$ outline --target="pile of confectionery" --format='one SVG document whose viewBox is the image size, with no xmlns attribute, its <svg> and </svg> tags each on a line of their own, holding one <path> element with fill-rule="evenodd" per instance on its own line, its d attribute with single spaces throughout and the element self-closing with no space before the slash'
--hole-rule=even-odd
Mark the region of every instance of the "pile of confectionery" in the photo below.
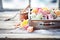
<svg viewBox="0 0 60 40">
<path fill-rule="evenodd" d="M 60 16 L 60 10 L 54 9 L 42 8 L 33 8 L 30 15 L 32 21 L 33 20 L 53 20 Z M 33 26 L 29 26 L 28 22 L 29 24 L 28 19 L 28 13 L 24 13 L 20 15 L 20 19 L 23 21 L 20 23 L 20 28 L 22 28 L 28 31 L 29 32 L 33 32 L 34 28 L 33 30 Z"/>
<path fill-rule="evenodd" d="M 60 16 L 60 10 L 55 9 L 43 8 L 33 8 L 31 12 L 31 13 L 30 17 L 31 15 L 31 20 L 53 20 Z"/>
</svg>

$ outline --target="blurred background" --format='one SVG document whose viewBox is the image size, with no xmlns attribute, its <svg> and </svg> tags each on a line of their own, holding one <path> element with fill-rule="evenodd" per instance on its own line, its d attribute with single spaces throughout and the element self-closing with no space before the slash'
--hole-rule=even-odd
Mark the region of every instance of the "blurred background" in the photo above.
<svg viewBox="0 0 60 40">
<path fill-rule="evenodd" d="M 29 0 L 0 0 L 0 10 L 5 9 L 22 9 L 26 7 L 29 3 Z M 31 0 L 30 4 L 31 2 L 31 8 L 38 7 L 43 7 L 54 8 L 58 8 L 59 6 L 59 0 Z M 34 6 L 33 7 L 33 5 L 34 5 Z"/>
</svg>

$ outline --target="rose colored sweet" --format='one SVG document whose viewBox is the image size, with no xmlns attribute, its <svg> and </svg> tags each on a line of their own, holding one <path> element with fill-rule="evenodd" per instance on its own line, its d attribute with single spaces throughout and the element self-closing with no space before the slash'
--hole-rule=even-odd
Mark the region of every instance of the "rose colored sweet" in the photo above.
<svg viewBox="0 0 60 40">
<path fill-rule="evenodd" d="M 42 13 L 43 9 L 42 11 L 42 8 L 38 8 L 38 12 L 41 13 Z"/>
<path fill-rule="evenodd" d="M 49 20 L 53 20 L 53 18 L 52 14 L 47 14 Z"/>
<path fill-rule="evenodd" d="M 27 31 L 27 29 L 29 26 L 30 25 L 26 25 L 25 27 L 24 25 L 24 29 L 26 29 Z"/>
<path fill-rule="evenodd" d="M 33 32 L 33 27 L 28 27 L 27 30 L 29 32 Z"/>
</svg>

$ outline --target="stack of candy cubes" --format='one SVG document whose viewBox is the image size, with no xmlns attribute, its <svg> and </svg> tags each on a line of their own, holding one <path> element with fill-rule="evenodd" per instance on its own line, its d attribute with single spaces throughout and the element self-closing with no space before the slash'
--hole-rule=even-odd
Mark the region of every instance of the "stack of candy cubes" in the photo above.
<svg viewBox="0 0 60 40">
<path fill-rule="evenodd" d="M 31 16 L 30 14 L 31 20 L 52 20 L 56 18 L 56 16 L 57 16 L 55 11 L 57 10 L 46 8 L 33 8 L 31 12 Z"/>
</svg>

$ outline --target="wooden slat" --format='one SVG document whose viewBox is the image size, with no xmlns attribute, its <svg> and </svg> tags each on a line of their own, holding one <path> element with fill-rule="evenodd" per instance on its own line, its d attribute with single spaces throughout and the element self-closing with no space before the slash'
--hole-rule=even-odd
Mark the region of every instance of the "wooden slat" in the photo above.
<svg viewBox="0 0 60 40">
<path fill-rule="evenodd" d="M 32 21 L 36 21 L 47 22 L 60 22 L 60 20 L 30 20 Z"/>
</svg>

